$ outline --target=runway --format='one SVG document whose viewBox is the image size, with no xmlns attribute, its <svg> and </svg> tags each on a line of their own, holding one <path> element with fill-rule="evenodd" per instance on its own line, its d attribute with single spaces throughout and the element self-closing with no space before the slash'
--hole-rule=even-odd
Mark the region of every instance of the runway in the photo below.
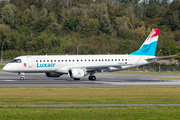
<svg viewBox="0 0 180 120">
<path fill-rule="evenodd" d="M 120 73 L 101 73 L 95 74 L 97 79 L 96 81 L 89 81 L 87 76 L 78 81 L 76 81 L 66 75 L 64 75 L 58 78 L 50 78 L 46 77 L 44 73 L 32 73 L 26 74 L 24 82 L 19 80 L 20 76 L 16 73 L 9 73 L 1 71 L 0 72 L 0 87 L 7 86 L 32 86 L 53 87 L 51 86 L 60 87 L 76 87 L 95 86 L 180 86 L 180 81 L 179 79 L 175 80 L 169 79 L 157 79 L 159 78 L 176 77 L 180 77 L 180 75 L 172 75 L 152 74 L 140 74 Z"/>
</svg>

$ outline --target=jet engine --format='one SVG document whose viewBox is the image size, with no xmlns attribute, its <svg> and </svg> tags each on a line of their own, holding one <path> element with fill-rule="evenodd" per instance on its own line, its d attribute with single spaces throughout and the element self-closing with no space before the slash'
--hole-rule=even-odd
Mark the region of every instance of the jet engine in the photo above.
<svg viewBox="0 0 180 120">
<path fill-rule="evenodd" d="M 71 78 L 81 78 L 87 75 L 87 74 L 86 70 L 82 69 L 70 69 L 68 72 L 68 76 Z"/>
<path fill-rule="evenodd" d="M 54 72 L 49 72 L 51 73 L 45 73 L 46 75 L 46 77 L 60 77 L 62 74 Z"/>
</svg>

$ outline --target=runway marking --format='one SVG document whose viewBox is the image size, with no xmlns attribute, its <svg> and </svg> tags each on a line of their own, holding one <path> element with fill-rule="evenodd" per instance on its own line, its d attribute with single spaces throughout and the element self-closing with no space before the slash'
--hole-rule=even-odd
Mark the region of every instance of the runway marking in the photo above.
<svg viewBox="0 0 180 120">
<path fill-rule="evenodd" d="M 93 83 L 91 82 L 95 83 L 104 84 L 109 85 L 107 84 L 112 85 L 117 85 L 118 86 L 119 85 L 130 86 L 128 85 L 133 86 L 143 86 L 147 84 L 148 86 L 152 86 L 150 85 L 154 86 L 154 85 L 158 86 L 162 86 L 162 82 L 145 82 L 141 83 L 137 82 L 107 82 L 93 81 L 87 81 L 85 82 L 89 82 Z M 163 86 L 164 85 L 168 86 L 171 82 L 175 82 L 172 84 L 175 85 L 180 86 L 180 82 L 178 81 L 173 81 L 175 80 L 171 81 L 163 82 Z"/>
<path fill-rule="evenodd" d="M 0 80 L 1 81 L 18 81 L 16 80 Z"/>
</svg>

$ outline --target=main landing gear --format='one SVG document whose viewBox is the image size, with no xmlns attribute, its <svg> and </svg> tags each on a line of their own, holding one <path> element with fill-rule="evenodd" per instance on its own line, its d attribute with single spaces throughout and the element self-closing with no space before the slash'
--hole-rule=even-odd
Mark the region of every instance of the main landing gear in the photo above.
<svg viewBox="0 0 180 120">
<path fill-rule="evenodd" d="M 25 78 L 25 73 L 19 73 L 20 77 L 21 75 L 20 79 L 22 82 Z"/>
<path fill-rule="evenodd" d="M 89 78 L 87 78 L 91 81 L 95 81 L 96 80 L 96 76 L 94 76 L 94 73 L 96 72 L 91 72 Z"/>
<path fill-rule="evenodd" d="M 94 81 L 96 80 L 96 76 L 93 75 L 92 77 L 90 74 L 89 79 L 89 80 Z"/>
</svg>

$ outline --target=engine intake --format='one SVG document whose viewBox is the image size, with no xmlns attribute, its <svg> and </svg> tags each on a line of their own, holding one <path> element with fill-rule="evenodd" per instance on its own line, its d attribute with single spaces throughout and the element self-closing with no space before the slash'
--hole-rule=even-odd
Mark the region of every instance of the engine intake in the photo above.
<svg viewBox="0 0 180 120">
<path fill-rule="evenodd" d="M 45 73 L 46 75 L 46 77 L 60 77 L 62 74 L 54 72 L 49 72 L 51 73 Z"/>
<path fill-rule="evenodd" d="M 87 75 L 87 74 L 86 70 L 82 69 L 70 69 L 68 72 L 68 76 L 71 78 L 81 78 Z"/>
</svg>

